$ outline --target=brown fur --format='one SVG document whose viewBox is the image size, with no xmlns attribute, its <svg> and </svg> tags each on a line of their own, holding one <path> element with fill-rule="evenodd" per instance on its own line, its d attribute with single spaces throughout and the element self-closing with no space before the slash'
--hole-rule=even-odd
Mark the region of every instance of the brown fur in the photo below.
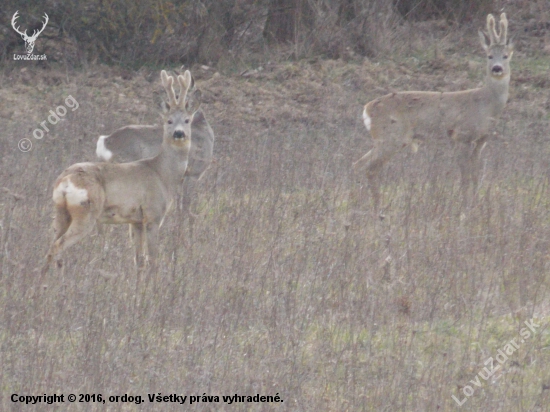
<svg viewBox="0 0 550 412">
<path fill-rule="evenodd" d="M 167 111 L 164 115 L 164 134 L 160 153 L 154 157 L 133 162 L 120 164 L 108 163 L 81 163 L 70 166 L 58 178 L 54 186 L 54 200 L 56 213 L 53 225 L 55 234 L 42 273 L 46 272 L 53 257 L 74 244 L 90 233 L 97 223 L 131 224 L 133 232 L 136 236 L 136 262 L 140 268 L 143 264 L 142 257 L 156 259 L 158 230 L 166 214 L 173 204 L 173 197 L 186 171 L 191 143 L 191 126 L 194 114 L 200 105 L 200 91 L 192 107 L 185 105 L 185 98 L 191 79 L 190 73 L 177 77 L 181 89 L 180 100 L 176 99 L 172 85 L 174 80 L 162 71 L 161 78 L 169 99 Z"/>
<path fill-rule="evenodd" d="M 374 100 L 365 105 L 364 112 L 369 118 L 366 124 L 370 122 L 370 133 L 374 142 L 374 148 L 353 164 L 355 169 L 366 169 L 368 179 L 375 207 L 379 207 L 378 176 L 383 165 L 401 148 L 411 146 L 415 150 L 419 141 L 439 140 L 447 135 L 458 145 L 462 187 L 466 198 L 469 185 L 473 184 L 473 192 L 477 192 L 479 168 L 479 155 L 488 138 L 490 124 L 502 111 L 507 101 L 510 76 L 509 62 L 513 52 L 512 44 L 506 44 L 507 30 L 506 15 L 502 13 L 500 19 L 500 34 L 495 32 L 495 21 L 492 15 L 487 15 L 488 45 L 484 34 L 480 32 L 481 43 L 487 54 L 488 60 L 485 85 L 481 88 L 455 92 L 406 92 L 392 93 Z"/>
</svg>

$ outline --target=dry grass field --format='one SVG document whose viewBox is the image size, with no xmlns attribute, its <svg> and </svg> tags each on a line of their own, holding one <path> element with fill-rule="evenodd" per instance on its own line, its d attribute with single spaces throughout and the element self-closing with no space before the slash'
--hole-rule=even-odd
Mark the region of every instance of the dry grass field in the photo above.
<svg viewBox="0 0 550 412">
<path fill-rule="evenodd" d="M 35 269 L 41 265 L 51 239 L 52 185 L 58 174 L 74 162 L 94 160 L 96 138 L 126 124 L 159 122 L 158 103 L 163 95 L 158 68 L 126 69 L 95 64 L 78 69 L 8 62 L 0 72 L 0 410 L 119 411 L 163 410 L 244 411 L 550 411 L 550 249 L 550 48 L 529 29 L 529 22 L 517 22 L 511 17 L 511 29 L 516 35 L 510 99 L 483 154 L 483 177 L 476 203 L 462 208 L 458 169 L 451 144 L 443 139 L 436 145 L 421 145 L 418 154 L 400 153 L 383 171 L 383 214 L 373 213 L 364 177 L 352 174 L 351 165 L 372 146 L 361 119 L 362 104 L 392 90 L 459 90 L 478 86 L 484 77 L 484 55 L 478 43 L 477 24 L 460 32 L 436 25 L 399 55 L 370 60 L 350 55 L 348 60 L 283 61 L 273 57 L 251 67 L 191 67 L 204 98 L 203 108 L 216 134 L 215 163 L 201 182 L 191 210 L 198 215 L 192 233 L 186 216 L 178 210 L 168 217 L 160 233 L 159 270 L 138 283 L 126 225 L 107 227 L 103 238 L 95 233 L 69 250 L 41 283 Z M 11 395 L 55 394 L 100 394 L 108 401 L 24 406 L 11 402 Z M 70 95 L 79 103 L 39 140 L 33 138 L 34 131 Z M 224 403 L 222 395 L 279 395 L 283 403 Z M 147 394 L 188 395 L 186 405 L 150 403 Z M 500 366 L 497 356 L 514 339 L 517 349 Z M 141 395 L 143 402 L 108 402 L 109 396 Z M 25 154 L 17 148 L 19 140 L 29 138 L 33 148 Z M 522 329 L 532 319 L 538 326 L 528 337 Z M 486 378 L 491 356 L 498 371 Z M 203 402 L 202 395 L 219 396 L 219 402 Z"/>
</svg>

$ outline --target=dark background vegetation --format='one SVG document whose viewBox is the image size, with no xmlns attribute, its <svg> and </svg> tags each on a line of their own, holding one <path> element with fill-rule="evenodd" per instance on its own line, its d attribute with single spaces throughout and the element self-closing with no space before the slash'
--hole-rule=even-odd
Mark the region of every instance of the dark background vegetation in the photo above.
<svg viewBox="0 0 550 412">
<path fill-rule="evenodd" d="M 184 409 L 211 411 L 249 410 L 260 411 L 450 411 L 459 409 L 451 395 L 463 400 L 462 387 L 470 384 L 476 391 L 460 409 L 486 411 L 546 411 L 550 402 L 549 335 L 550 201 L 549 175 L 550 135 L 550 9 L 548 1 L 355 0 L 189 1 L 4 1 L 0 13 L 0 335 L 0 410 L 23 410 L 9 400 L 11 394 L 63 393 L 117 395 L 177 394 L 194 395 L 281 395 L 283 404 L 198 404 Z M 40 282 L 34 269 L 41 265 L 51 237 L 52 184 L 58 174 L 74 162 L 94 160 L 96 138 L 126 124 L 158 123 L 158 103 L 163 94 L 158 76 L 161 69 L 179 70 L 182 65 L 191 69 L 204 96 L 203 109 L 216 134 L 215 163 L 201 182 L 191 205 L 197 217 L 192 232 L 186 215 L 179 210 L 169 216 L 160 234 L 160 269 L 138 284 L 125 225 L 105 229 L 105 236 L 91 235 L 64 255 L 63 264 Z M 360 118 L 363 103 L 393 90 L 461 90 L 481 85 L 486 59 L 479 44 L 477 30 L 484 27 L 487 12 L 507 12 L 515 42 L 509 103 L 493 128 L 494 136 L 484 151 L 481 187 L 476 203 L 462 208 L 458 175 L 451 143 L 422 144 L 418 154 L 400 153 L 383 171 L 383 216 L 372 211 L 362 176 L 353 175 L 349 166 L 372 146 Z M 470 381 L 531 318 L 541 325 L 536 335 L 523 342 L 497 374 L 476 388 Z M 51 22 L 37 40 L 34 53 L 48 55 L 47 62 L 13 61 L 12 53 L 24 53 L 23 42 L 10 27 L 11 16 L 19 9 L 21 27 L 37 28 L 45 11 Z M 39 141 L 31 133 L 69 94 L 81 104 Z M 152 410 L 151 404 L 64 404 L 59 410 Z M 29 154 L 18 151 L 17 142 L 26 137 L 34 144 Z M 153 410 L 182 410 L 181 406 L 164 404 Z M 24 410 L 56 410 L 39 404 Z"/>
<path fill-rule="evenodd" d="M 381 28 L 390 29 L 406 21 L 420 21 L 428 19 L 445 19 L 457 24 L 465 23 L 498 7 L 500 2 L 491 0 L 225 0 L 184 1 L 146 0 L 109 1 L 105 0 L 32 1 L 5 0 L 2 12 L 2 54 L 4 58 L 16 50 L 20 42 L 19 36 L 8 25 L 14 10 L 21 9 L 19 22 L 27 23 L 30 32 L 40 26 L 39 19 L 46 9 L 50 19 L 48 30 L 41 38 L 56 39 L 60 49 L 58 59 L 77 64 L 87 61 L 100 61 L 131 66 L 177 64 L 216 64 L 228 53 L 234 58 L 244 58 L 251 53 L 258 53 L 275 44 L 293 44 L 292 57 L 299 58 L 309 55 L 318 55 L 338 59 L 347 48 L 367 57 L 378 53 L 377 38 Z"/>
</svg>

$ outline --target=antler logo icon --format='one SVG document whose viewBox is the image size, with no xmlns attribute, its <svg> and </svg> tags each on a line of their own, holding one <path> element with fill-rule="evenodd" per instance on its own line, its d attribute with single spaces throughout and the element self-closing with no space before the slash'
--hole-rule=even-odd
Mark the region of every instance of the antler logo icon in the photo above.
<svg viewBox="0 0 550 412">
<path fill-rule="evenodd" d="M 35 42 L 38 36 L 45 28 L 49 20 L 48 14 L 44 13 L 44 20 L 42 28 L 39 30 L 34 30 L 32 36 L 27 36 L 27 31 L 21 32 L 17 26 L 16 28 L 16 20 L 19 16 L 18 15 L 18 11 L 16 11 L 12 18 L 12 26 L 17 33 L 21 35 L 22 38 L 25 42 L 25 46 L 26 50 L 29 55 L 33 52 Z"/>
</svg>

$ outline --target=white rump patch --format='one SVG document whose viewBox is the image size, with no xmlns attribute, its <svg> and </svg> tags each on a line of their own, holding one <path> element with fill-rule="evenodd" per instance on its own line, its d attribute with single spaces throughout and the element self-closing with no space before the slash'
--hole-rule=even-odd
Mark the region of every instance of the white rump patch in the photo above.
<svg viewBox="0 0 550 412">
<path fill-rule="evenodd" d="M 65 198 L 68 205 L 79 205 L 88 200 L 88 192 L 86 189 L 80 188 L 74 185 L 70 178 L 71 177 L 66 177 L 60 182 L 54 190 L 53 195 L 53 199 L 55 203 L 59 205 L 63 205 Z"/>
<path fill-rule="evenodd" d="M 108 161 L 112 158 L 113 154 L 110 150 L 107 149 L 105 145 L 105 140 L 110 136 L 103 135 L 99 137 L 96 148 L 96 154 L 100 159 L 104 161 Z"/>
<path fill-rule="evenodd" d="M 371 129 L 371 119 L 367 112 L 366 107 L 365 108 L 363 112 L 363 120 L 366 127 L 369 132 Z"/>
</svg>

